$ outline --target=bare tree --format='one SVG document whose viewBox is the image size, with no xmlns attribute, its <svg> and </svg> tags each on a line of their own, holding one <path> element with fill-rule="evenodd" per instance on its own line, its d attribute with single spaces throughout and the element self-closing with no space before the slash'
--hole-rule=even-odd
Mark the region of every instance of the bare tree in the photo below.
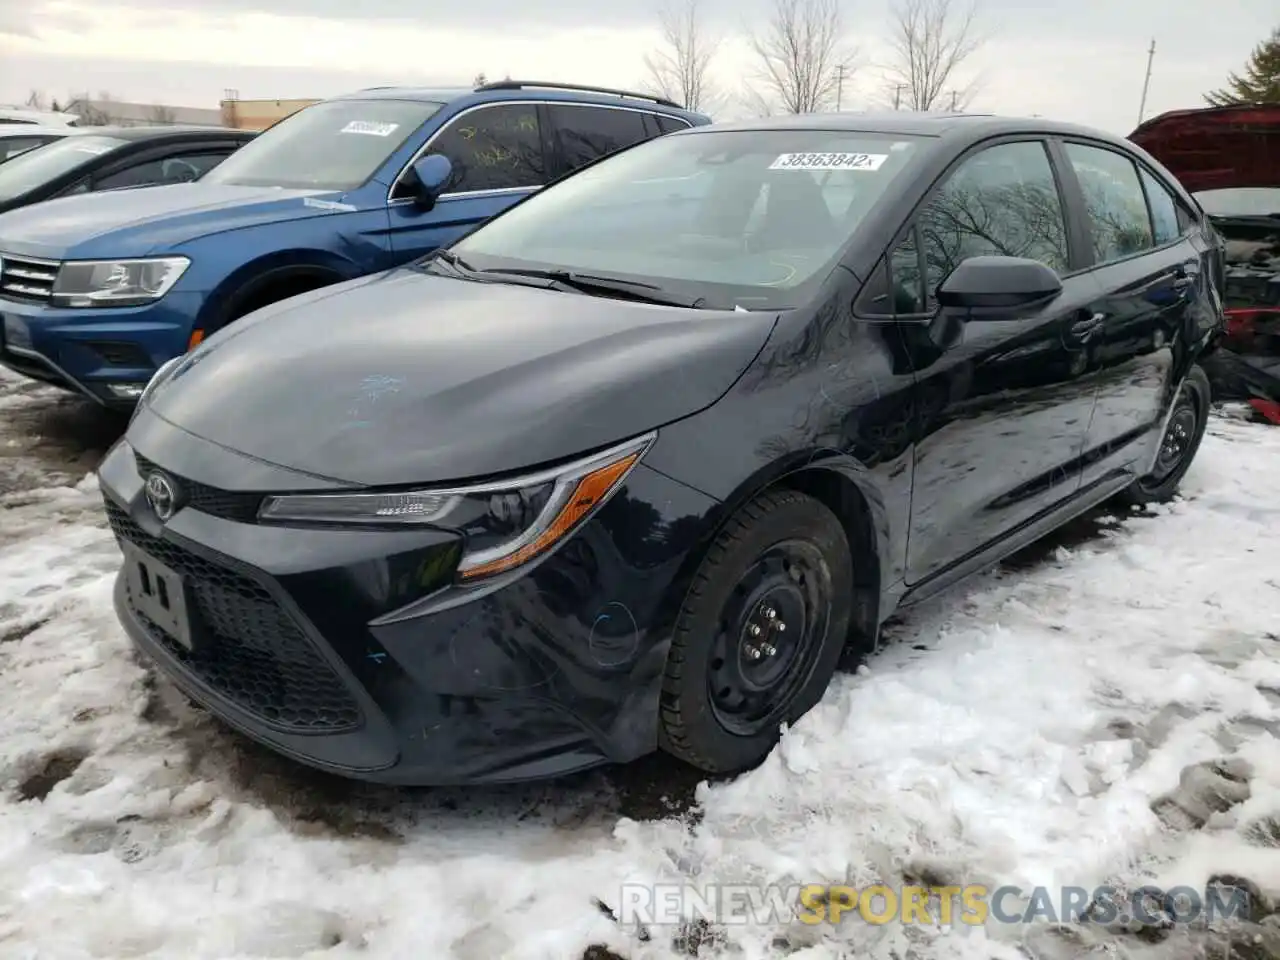
<svg viewBox="0 0 1280 960">
<path fill-rule="evenodd" d="M 649 76 L 648 84 L 652 91 L 691 110 L 707 112 L 719 98 L 709 77 L 710 66 L 720 44 L 720 38 L 707 33 L 701 18 L 701 0 L 667 0 L 659 11 L 659 22 L 663 45 L 644 57 Z"/>
<path fill-rule="evenodd" d="M 149 121 L 155 124 L 162 125 L 173 124 L 176 119 L 176 112 L 171 108 L 160 104 L 156 104 L 147 109 L 147 117 Z"/>
<path fill-rule="evenodd" d="M 484 86 L 488 82 L 485 73 L 481 70 L 473 79 L 472 83 L 473 87 L 478 88 Z"/>
<path fill-rule="evenodd" d="M 43 111 L 47 109 L 46 104 L 46 98 L 44 92 L 37 90 L 31 90 L 26 101 L 26 105 L 34 110 Z"/>
<path fill-rule="evenodd" d="M 757 81 L 763 89 L 748 87 L 745 98 L 757 112 L 768 113 L 776 109 L 793 114 L 819 112 L 829 105 L 839 86 L 852 75 L 856 50 L 844 46 L 840 0 L 774 0 L 773 15 L 764 31 L 750 36 L 749 45 L 758 60 Z"/>
<path fill-rule="evenodd" d="M 925 112 L 940 108 L 963 110 L 977 91 L 977 82 L 957 83 L 956 72 L 981 46 L 984 40 L 975 29 L 976 0 L 970 0 L 971 5 L 961 10 L 953 0 L 898 0 L 893 9 L 893 39 L 894 61 L 889 71 L 888 80 L 894 106 Z"/>
</svg>

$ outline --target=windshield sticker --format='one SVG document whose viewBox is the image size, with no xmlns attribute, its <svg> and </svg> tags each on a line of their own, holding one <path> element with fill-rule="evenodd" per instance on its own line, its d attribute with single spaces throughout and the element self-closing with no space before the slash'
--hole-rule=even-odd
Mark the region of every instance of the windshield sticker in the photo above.
<svg viewBox="0 0 1280 960">
<path fill-rule="evenodd" d="M 802 153 L 802 154 L 782 154 L 770 165 L 769 169 L 808 170 L 861 170 L 876 171 L 889 157 L 884 154 L 849 153 Z"/>
<path fill-rule="evenodd" d="M 392 134 L 400 125 L 396 123 L 365 121 L 351 121 L 339 132 L 346 134 L 356 134 L 386 137 Z"/>
<path fill-rule="evenodd" d="M 76 151 L 92 155 L 101 155 L 111 150 L 111 146 L 96 144 L 74 144 L 72 148 Z"/>
<path fill-rule="evenodd" d="M 306 197 L 303 201 L 305 206 L 321 210 L 336 212 L 353 212 L 358 208 L 353 205 L 317 199 L 310 197 Z"/>
</svg>

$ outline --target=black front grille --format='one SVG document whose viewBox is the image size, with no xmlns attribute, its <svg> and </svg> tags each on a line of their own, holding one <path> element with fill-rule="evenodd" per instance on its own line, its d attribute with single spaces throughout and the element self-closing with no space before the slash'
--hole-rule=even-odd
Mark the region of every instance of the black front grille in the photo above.
<svg viewBox="0 0 1280 960">
<path fill-rule="evenodd" d="M 13 256 L 0 252 L 0 294 L 12 299 L 35 302 L 46 302 L 50 299 L 60 265 L 58 262 Z"/>
<path fill-rule="evenodd" d="M 139 615 L 150 635 L 206 685 L 266 723 L 282 730 L 307 733 L 335 733 L 357 728 L 362 722 L 361 709 L 346 685 L 296 623 L 264 587 L 250 579 L 168 541 L 147 535 L 115 502 L 105 498 L 108 519 L 116 537 L 129 542 L 182 576 L 189 592 L 189 609 L 194 631 L 209 641 L 190 652 L 154 623 Z M 130 608 L 138 614 L 130 596 Z"/>
<path fill-rule="evenodd" d="M 144 478 L 153 471 L 158 469 L 172 477 L 181 485 L 184 506 L 213 516 L 244 523 L 255 522 L 263 498 L 261 494 L 228 491 L 189 480 L 173 474 L 145 458 L 135 454 L 135 463 L 138 474 Z"/>
</svg>

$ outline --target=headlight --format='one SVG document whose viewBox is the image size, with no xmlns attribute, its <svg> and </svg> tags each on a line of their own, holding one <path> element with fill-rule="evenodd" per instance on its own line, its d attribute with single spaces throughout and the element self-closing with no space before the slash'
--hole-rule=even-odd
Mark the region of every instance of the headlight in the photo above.
<svg viewBox="0 0 1280 960">
<path fill-rule="evenodd" d="M 614 494 L 656 437 L 651 433 L 605 451 L 556 468 L 508 480 L 444 489 L 371 493 L 291 495 L 266 498 L 258 515 L 262 521 L 289 521 L 326 524 L 428 525 L 460 531 L 465 538 L 463 556 L 458 568 L 458 578 L 466 582 L 504 573 L 542 556 L 573 533 Z"/>
<path fill-rule="evenodd" d="M 161 257 L 143 259 L 104 261 L 66 261 L 60 267 L 52 292 L 52 305 L 64 307 L 129 306 L 145 304 L 160 299 L 172 288 L 191 263 L 186 257 Z"/>
</svg>

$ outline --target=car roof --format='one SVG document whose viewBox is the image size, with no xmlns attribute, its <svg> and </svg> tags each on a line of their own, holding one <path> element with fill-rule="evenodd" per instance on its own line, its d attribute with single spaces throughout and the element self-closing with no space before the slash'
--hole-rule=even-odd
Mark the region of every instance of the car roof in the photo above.
<svg viewBox="0 0 1280 960">
<path fill-rule="evenodd" d="M 692 119 L 704 116 L 662 100 L 658 96 L 643 93 L 558 85 L 528 81 L 503 81 L 480 87 L 449 87 L 427 88 L 390 86 L 369 88 L 329 98 L 333 100 L 369 100 L 380 99 L 434 102 L 462 107 L 506 100 L 538 100 L 596 104 L 604 106 L 628 106 Z"/>
<path fill-rule="evenodd" d="M 149 126 L 98 126 L 72 128 L 78 133 L 88 135 L 94 134 L 129 141 L 161 139 L 167 136 L 189 136 L 193 134 L 209 135 L 231 139 L 241 138 L 251 139 L 257 132 L 217 126 L 185 125 L 151 125 Z"/>
<path fill-rule="evenodd" d="M 76 132 L 76 128 L 60 125 L 54 126 L 23 123 L 19 122 L 15 123 L 7 122 L 0 117 L 0 135 L 5 137 L 26 135 L 33 136 L 64 136 Z"/>
<path fill-rule="evenodd" d="M 1024 118 L 982 114 L 954 113 L 925 113 L 904 111 L 862 112 L 842 112 L 789 115 L 731 122 L 679 131 L 669 136 L 713 135 L 717 132 L 811 130 L 943 138 L 956 141 L 975 142 L 997 136 L 1023 133 L 1050 136 L 1079 136 L 1102 140 L 1132 149 L 1134 145 L 1121 137 L 1098 129 L 1036 117 Z"/>
</svg>

